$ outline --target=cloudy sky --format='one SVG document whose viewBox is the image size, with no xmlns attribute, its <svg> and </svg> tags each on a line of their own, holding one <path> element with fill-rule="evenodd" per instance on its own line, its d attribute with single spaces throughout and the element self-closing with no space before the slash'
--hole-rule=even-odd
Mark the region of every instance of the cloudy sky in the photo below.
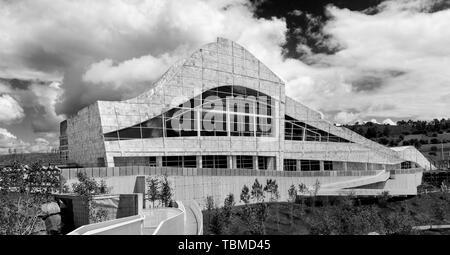
<svg viewBox="0 0 450 255">
<path fill-rule="evenodd" d="M 58 145 L 59 121 L 97 100 L 118 100 L 132 97 L 146 90 L 172 63 L 204 44 L 213 41 L 219 36 L 235 40 L 253 53 L 285 81 L 287 94 L 309 106 L 322 112 L 328 120 L 339 124 L 372 119 L 384 120 L 449 118 L 450 111 L 450 0 L 386 0 L 287 1 L 211 0 L 140 0 L 106 1 L 0 0 L 0 153 L 8 152 L 8 148 L 18 148 L 27 151 L 42 151 Z"/>
</svg>

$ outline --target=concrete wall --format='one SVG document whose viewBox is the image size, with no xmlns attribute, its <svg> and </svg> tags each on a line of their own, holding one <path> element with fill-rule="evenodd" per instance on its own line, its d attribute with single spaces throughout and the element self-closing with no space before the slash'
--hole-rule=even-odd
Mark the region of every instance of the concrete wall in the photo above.
<svg viewBox="0 0 450 255">
<path fill-rule="evenodd" d="M 105 209 L 108 213 L 108 220 L 115 219 L 136 215 L 140 212 L 143 207 L 142 198 L 142 194 L 108 194 L 104 195 L 97 195 L 93 197 L 92 203 L 99 208 Z M 77 227 L 91 223 L 89 219 L 89 210 L 88 205 L 84 199 L 77 195 L 69 194 L 57 194 L 56 197 L 62 200 L 66 203 L 70 200 L 72 204 L 74 226 Z M 132 193 L 131 191 L 126 193 Z"/>
<path fill-rule="evenodd" d="M 115 167 L 113 168 L 105 168 L 107 172 L 112 172 L 102 177 L 95 175 L 91 175 L 98 180 L 103 179 L 107 185 L 113 187 L 113 192 L 129 193 L 134 191 L 136 186 L 136 178 L 139 176 L 145 176 L 167 174 L 170 182 L 174 190 L 174 200 L 194 200 L 198 202 L 201 207 L 205 207 L 206 196 L 212 196 L 217 204 L 221 205 L 224 199 L 229 193 L 233 193 L 238 203 L 242 187 L 246 184 L 250 189 L 256 178 L 264 186 L 269 178 L 277 181 L 280 197 L 279 202 L 288 200 L 288 190 L 293 183 L 297 188 L 299 183 L 303 183 L 311 188 L 318 181 L 323 185 L 352 181 L 363 180 L 383 172 L 384 170 L 375 171 L 371 170 L 363 171 L 359 170 L 351 171 L 325 171 L 303 172 L 269 171 L 264 171 L 237 169 L 203 169 L 181 168 L 141 167 Z M 389 179 L 386 188 L 396 194 L 408 195 L 412 195 L 416 194 L 416 187 L 421 183 L 421 179 L 417 176 L 421 174 L 420 170 L 396 170 L 395 179 Z M 74 172 L 80 170 L 74 169 L 64 169 L 63 174 L 67 176 L 68 171 L 70 176 L 75 176 Z M 93 174 L 99 172 L 91 168 L 87 173 Z M 77 180 L 72 178 L 67 183 L 72 183 Z"/>
</svg>

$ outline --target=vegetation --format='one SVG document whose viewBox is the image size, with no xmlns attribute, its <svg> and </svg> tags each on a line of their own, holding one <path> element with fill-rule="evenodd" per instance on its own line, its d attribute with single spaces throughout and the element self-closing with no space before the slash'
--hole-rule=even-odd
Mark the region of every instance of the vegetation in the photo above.
<svg viewBox="0 0 450 255">
<path fill-rule="evenodd" d="M 373 232 L 388 235 L 418 234 L 412 227 L 421 225 L 438 224 L 448 224 L 450 216 L 447 212 L 450 208 L 450 195 L 447 191 L 439 193 L 422 194 L 412 198 L 400 200 L 393 198 L 388 192 L 384 192 L 374 199 L 362 199 L 350 194 L 337 197 L 325 197 L 317 195 L 317 191 L 320 186 L 318 182 L 310 187 L 303 184 L 297 185 L 292 185 L 288 191 L 288 202 L 280 202 L 272 200 L 270 193 L 271 187 L 276 187 L 268 180 L 263 188 L 263 194 L 269 201 L 261 200 L 261 185 L 256 179 L 251 190 L 245 184 L 240 195 L 243 205 L 234 206 L 234 197 L 231 193 L 225 199 L 223 207 L 219 208 L 213 202 L 207 203 L 207 209 L 204 213 L 205 217 L 205 234 L 306 234 L 329 235 L 363 235 Z"/>
<path fill-rule="evenodd" d="M 60 182 L 59 178 L 60 174 L 60 170 L 55 167 L 43 167 L 37 163 L 30 166 L 21 164 L 14 162 L 10 167 L 6 167 L 0 170 L 0 235 L 27 235 L 45 231 L 45 225 L 43 226 L 41 205 L 52 200 L 51 193 L 59 190 Z"/>
<path fill-rule="evenodd" d="M 109 215 L 108 211 L 104 208 L 98 207 L 93 200 L 95 195 L 106 194 L 110 192 L 110 188 L 106 184 L 104 181 L 98 182 L 95 179 L 87 177 L 86 173 L 78 172 L 77 175 L 78 183 L 73 183 L 72 188 L 73 192 L 81 196 L 87 205 L 89 213 L 89 223 L 95 223 L 105 221 L 109 219 Z"/>
<path fill-rule="evenodd" d="M 173 191 L 166 174 L 161 176 L 151 176 L 146 179 L 147 185 L 147 199 L 152 203 L 152 207 L 156 207 L 155 202 L 158 201 L 160 206 L 169 207 L 172 203 Z"/>
</svg>

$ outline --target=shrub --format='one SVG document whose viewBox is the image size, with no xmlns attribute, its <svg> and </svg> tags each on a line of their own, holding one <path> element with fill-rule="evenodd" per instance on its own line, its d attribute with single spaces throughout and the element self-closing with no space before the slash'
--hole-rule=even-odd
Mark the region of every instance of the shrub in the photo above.
<svg viewBox="0 0 450 255">
<path fill-rule="evenodd" d="M 388 191 L 384 191 L 377 197 L 377 201 L 380 207 L 386 208 L 389 200 L 391 199 L 391 197 Z"/>
<path fill-rule="evenodd" d="M 111 188 L 107 187 L 106 183 L 103 179 L 99 184 L 95 179 L 87 177 L 86 173 L 80 172 L 77 173 L 78 183 L 72 183 L 72 190 L 84 199 L 87 204 L 89 213 L 89 222 L 94 223 L 101 222 L 107 220 L 109 215 L 108 211 L 104 208 L 98 207 L 93 201 L 93 195 L 106 194 L 110 192 Z"/>
<path fill-rule="evenodd" d="M 12 195 L 13 194 L 6 195 L 4 194 L 0 196 L 0 235 L 28 235 L 33 234 L 41 230 L 45 230 L 45 226 L 40 228 L 39 223 L 42 222 L 39 217 L 42 213 L 41 209 L 41 205 L 47 201 L 45 197 L 38 194 L 34 194 L 26 193 L 28 194 Z"/>
<path fill-rule="evenodd" d="M 441 201 L 437 201 L 433 203 L 432 208 L 433 212 L 433 216 L 438 220 L 442 222 L 443 221 L 445 221 L 446 211 L 446 203 L 440 202 Z"/>
<path fill-rule="evenodd" d="M 385 217 L 384 218 L 383 216 L 384 222 L 385 233 L 389 235 L 402 235 L 413 234 L 414 232 L 413 230 L 414 222 L 409 215 L 402 213 L 398 212 L 394 212 L 389 214 Z"/>
<path fill-rule="evenodd" d="M 11 167 L 5 167 L 0 170 L 0 235 L 27 235 L 39 232 L 45 232 L 45 225 L 41 218 L 42 213 L 41 204 L 51 201 L 51 193 L 58 191 L 60 186 L 60 170 L 56 167 L 45 167 L 35 163 L 30 166 L 14 162 Z"/>
</svg>

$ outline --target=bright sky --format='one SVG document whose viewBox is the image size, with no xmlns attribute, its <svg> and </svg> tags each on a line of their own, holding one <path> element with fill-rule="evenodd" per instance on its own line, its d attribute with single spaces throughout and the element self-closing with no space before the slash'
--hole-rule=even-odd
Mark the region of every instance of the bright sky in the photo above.
<svg viewBox="0 0 450 255">
<path fill-rule="evenodd" d="M 346 1 L 339 1 L 339 5 L 327 4 L 312 6 L 284 4 L 277 10 L 270 1 L 257 1 L 253 4 L 245 0 L 206 1 L 196 0 L 77 1 L 29 0 L 14 1 L 0 0 L 0 154 L 15 147 L 30 151 L 42 151 L 58 145 L 59 121 L 97 100 L 118 100 L 132 97 L 146 90 L 172 63 L 204 44 L 214 41 L 217 36 L 229 38 L 244 46 L 285 81 L 287 94 L 324 114 L 328 120 L 342 124 L 371 119 L 383 120 L 448 118 L 450 113 L 450 4 L 444 0 L 357 1 L 359 6 L 346 5 Z"/>
</svg>

